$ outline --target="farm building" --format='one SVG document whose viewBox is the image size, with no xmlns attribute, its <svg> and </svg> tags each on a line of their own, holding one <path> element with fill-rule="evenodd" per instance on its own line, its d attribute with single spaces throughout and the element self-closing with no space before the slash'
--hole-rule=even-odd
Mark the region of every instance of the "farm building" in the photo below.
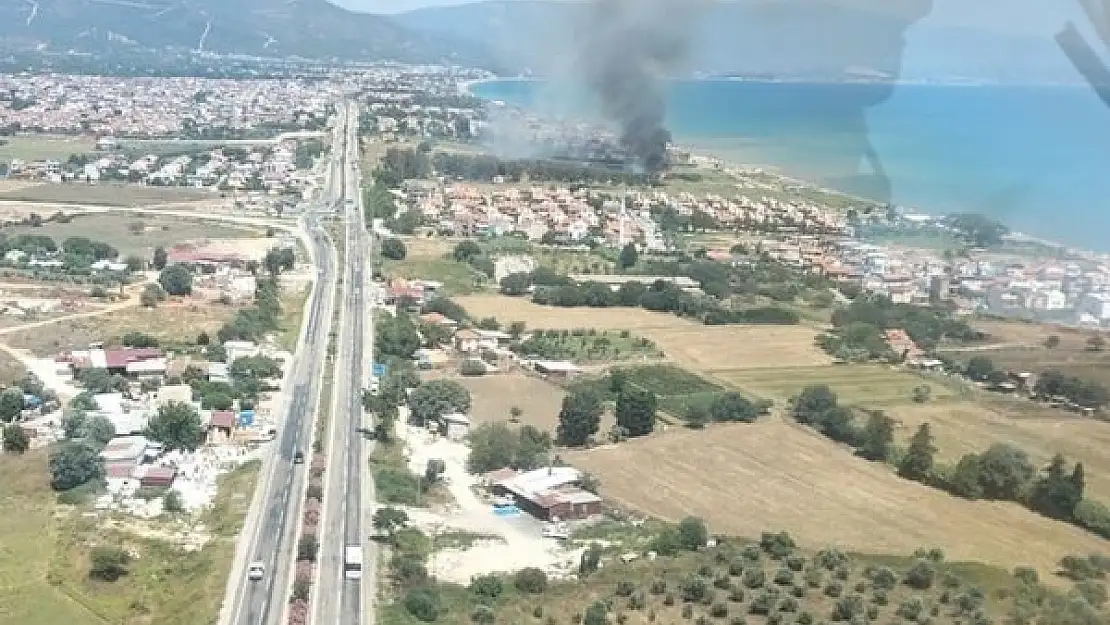
<svg viewBox="0 0 1110 625">
<path fill-rule="evenodd" d="M 546 375 L 557 377 L 569 378 L 581 372 L 581 368 L 568 361 L 560 361 L 538 360 L 532 363 L 536 372 Z"/>
<path fill-rule="evenodd" d="M 87 369 L 106 369 L 109 373 L 134 377 L 163 376 L 167 368 L 167 360 L 164 353 L 156 348 L 129 348 L 107 349 L 95 348 L 87 351 L 64 354 L 55 360 L 59 362 L 66 362 L 74 372 Z"/>
<path fill-rule="evenodd" d="M 601 513 L 601 498 L 579 487 L 582 477 L 581 473 L 572 467 L 549 467 L 523 473 L 503 472 L 491 479 L 493 494 L 511 496 L 521 509 L 540 519 L 550 521 L 584 519 Z"/>
</svg>

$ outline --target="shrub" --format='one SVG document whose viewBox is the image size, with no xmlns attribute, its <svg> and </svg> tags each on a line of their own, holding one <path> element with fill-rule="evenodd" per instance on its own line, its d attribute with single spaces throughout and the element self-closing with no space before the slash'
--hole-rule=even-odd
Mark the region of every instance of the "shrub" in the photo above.
<svg viewBox="0 0 1110 625">
<path fill-rule="evenodd" d="M 741 553 L 745 560 L 752 562 L 758 562 L 761 558 L 761 550 L 759 546 L 754 544 L 747 544 L 743 549 Z"/>
<path fill-rule="evenodd" d="M 1061 559 L 1060 564 L 1061 569 L 1060 574 L 1065 577 L 1074 581 L 1081 581 L 1104 577 L 1105 573 L 1088 558 L 1084 558 L 1077 556 L 1069 555 Z"/>
<path fill-rule="evenodd" d="M 952 589 L 959 588 L 962 582 L 960 578 L 951 572 L 946 572 L 942 579 L 942 584 L 945 588 Z"/>
<path fill-rule="evenodd" d="M 704 577 L 708 577 L 712 576 L 713 572 L 713 568 L 708 564 L 703 564 L 698 567 L 697 574 Z"/>
<path fill-rule="evenodd" d="M 702 600 L 706 595 L 709 589 L 705 581 L 702 577 L 695 575 L 690 575 L 682 583 L 680 588 L 683 601 L 688 602 L 694 602 Z"/>
<path fill-rule="evenodd" d="M 650 586 L 650 590 L 651 594 L 656 595 L 660 595 L 666 592 L 667 586 L 666 581 L 662 578 L 653 580 Z"/>
<path fill-rule="evenodd" d="M 543 593 L 546 589 L 548 580 L 546 574 L 540 569 L 532 567 L 527 567 L 517 572 L 514 577 L 514 585 L 519 591 L 535 594 Z"/>
<path fill-rule="evenodd" d="M 873 587 L 878 589 L 889 590 L 893 589 L 898 584 L 898 578 L 894 571 L 884 566 L 874 569 L 870 577 Z"/>
<path fill-rule="evenodd" d="M 779 611 L 783 612 L 792 613 L 797 611 L 799 606 L 798 602 L 795 598 L 791 597 L 786 597 L 779 605 Z"/>
<path fill-rule="evenodd" d="M 815 559 L 815 563 L 819 566 L 828 570 L 833 571 L 848 564 L 849 560 L 845 554 L 835 549 L 823 549 L 816 554 Z"/>
<path fill-rule="evenodd" d="M 775 612 L 768 615 L 767 620 L 767 625 L 781 625 L 783 621 L 783 614 Z"/>
<path fill-rule="evenodd" d="M 834 573 L 834 577 L 839 580 L 843 581 L 847 581 L 850 576 L 850 569 L 846 564 L 837 568 Z"/>
<path fill-rule="evenodd" d="M 806 590 L 804 586 L 795 585 L 791 589 L 790 594 L 794 597 L 799 598 L 803 598 L 806 594 Z"/>
<path fill-rule="evenodd" d="M 432 622 L 436 620 L 441 612 L 440 600 L 438 594 L 429 589 L 422 588 L 410 591 L 405 597 L 404 602 L 404 606 L 407 612 L 417 619 L 423 622 Z"/>
<path fill-rule="evenodd" d="M 729 590 L 733 586 L 731 579 L 728 575 L 719 575 L 713 580 L 713 585 L 717 588 L 725 590 Z"/>
<path fill-rule="evenodd" d="M 918 590 L 927 590 L 932 586 L 936 573 L 933 565 L 926 561 L 922 560 L 918 560 L 906 573 L 903 581 L 907 585 Z"/>
<path fill-rule="evenodd" d="M 691 604 L 684 604 L 681 610 L 681 614 L 682 618 L 688 619 L 692 617 L 693 613 L 693 609 Z"/>
<path fill-rule="evenodd" d="M 888 591 L 884 589 L 874 589 L 872 596 L 872 602 L 880 606 L 886 606 L 889 600 L 888 597 Z"/>
<path fill-rule="evenodd" d="M 741 616 L 734 616 L 729 620 L 729 625 L 747 625 L 746 619 Z"/>
<path fill-rule="evenodd" d="M 686 517 L 678 524 L 678 532 L 680 543 L 683 549 L 695 551 L 707 544 L 708 540 L 708 531 L 705 524 L 701 519 L 694 517 Z"/>
<path fill-rule="evenodd" d="M 802 556 L 798 555 L 792 555 L 787 557 L 785 561 L 787 566 L 791 571 L 798 572 L 802 571 L 807 560 Z"/>
<path fill-rule="evenodd" d="M 476 576 L 472 579 L 469 588 L 472 593 L 480 597 L 495 599 L 501 595 L 504 589 L 503 581 L 498 575 L 491 574 Z"/>
<path fill-rule="evenodd" d="M 898 615 L 908 620 L 916 620 L 922 614 L 924 607 L 923 603 L 920 598 L 915 597 L 911 597 L 902 602 L 897 611 Z"/>
<path fill-rule="evenodd" d="M 784 532 L 774 533 L 764 532 L 761 536 L 760 545 L 761 549 L 770 555 L 773 559 L 781 559 L 791 554 L 796 547 L 796 543 L 788 533 Z"/>
<path fill-rule="evenodd" d="M 792 585 L 794 580 L 794 574 L 789 568 L 780 568 L 775 574 L 773 580 L 774 583 L 781 586 Z"/>
<path fill-rule="evenodd" d="M 544 613 L 544 609 L 542 605 L 537 605 L 533 610 L 533 617 L 538 619 L 543 617 Z M 554 621 L 553 617 L 549 617 L 548 621 Z"/>
<path fill-rule="evenodd" d="M 820 569 L 816 568 L 808 568 L 805 572 L 803 577 L 807 586 L 811 588 L 819 588 L 823 580 L 823 575 Z"/>
<path fill-rule="evenodd" d="M 640 610 L 646 607 L 646 598 L 645 593 L 641 590 L 636 590 L 629 596 L 629 609 Z"/>
<path fill-rule="evenodd" d="M 93 548 L 90 555 L 91 564 L 89 575 L 100 580 L 112 582 L 127 574 L 127 566 L 131 560 L 130 554 L 124 549 L 117 547 L 102 546 Z"/>
<path fill-rule="evenodd" d="M 824 589 L 824 594 L 829 597 L 834 598 L 840 597 L 843 591 L 842 585 L 838 582 L 834 581 L 826 585 Z"/>
<path fill-rule="evenodd" d="M 756 615 L 768 615 L 773 608 L 775 601 L 775 597 L 771 594 L 767 592 L 762 592 L 753 600 L 749 606 L 749 613 Z"/>
<path fill-rule="evenodd" d="M 731 602 L 742 603 L 745 599 L 745 592 L 743 588 L 737 586 L 731 589 L 728 598 Z"/>
<path fill-rule="evenodd" d="M 751 589 L 757 589 L 763 587 L 765 583 L 765 574 L 762 568 L 752 568 L 744 571 L 743 580 L 743 585 Z"/>
<path fill-rule="evenodd" d="M 673 593 L 668 593 L 664 596 L 663 603 L 666 606 L 670 606 L 674 605 L 675 601 L 675 597 L 674 597 Z"/>
<path fill-rule="evenodd" d="M 729 564 L 728 570 L 728 574 L 732 576 L 741 576 L 744 572 L 745 562 L 741 559 L 733 559 Z"/>
<path fill-rule="evenodd" d="M 796 620 L 797 625 L 813 625 L 814 619 L 812 615 L 808 612 L 802 611 L 798 616 Z"/>
<path fill-rule="evenodd" d="M 831 617 L 832 621 L 848 621 L 865 612 L 864 608 L 863 599 L 859 595 L 853 594 L 842 598 L 837 601 L 834 606 Z"/>
<path fill-rule="evenodd" d="M 854 591 L 861 594 L 866 592 L 868 588 L 867 582 L 860 580 L 862 581 L 857 582 L 854 587 Z"/>
<path fill-rule="evenodd" d="M 484 605 L 477 605 L 471 615 L 471 620 L 480 625 L 489 625 L 495 622 L 495 612 L 491 607 Z"/>
<path fill-rule="evenodd" d="M 635 591 L 635 584 L 628 580 L 620 580 L 617 584 L 615 592 L 616 595 L 622 597 L 628 597 Z"/>
<path fill-rule="evenodd" d="M 710 611 L 710 616 L 717 618 L 722 618 L 728 616 L 728 608 L 727 604 L 721 603 L 716 603 L 711 606 Z"/>
<path fill-rule="evenodd" d="M 879 610 L 878 606 L 872 605 L 867 607 L 866 612 L 867 618 L 872 621 L 878 618 Z"/>
</svg>

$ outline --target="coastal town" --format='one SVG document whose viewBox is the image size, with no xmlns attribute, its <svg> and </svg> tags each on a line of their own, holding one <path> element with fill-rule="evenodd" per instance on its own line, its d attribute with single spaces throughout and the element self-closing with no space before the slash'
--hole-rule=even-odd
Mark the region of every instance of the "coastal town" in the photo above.
<svg viewBox="0 0 1110 625">
<path fill-rule="evenodd" d="M 377 622 L 393 625 L 440 622 L 648 623 L 660 619 L 763 625 L 873 622 L 989 624 L 999 614 L 1043 615 L 1064 602 L 1085 618 L 1051 624 L 1103 623 L 1110 519 L 1110 464 L 1101 452 L 1109 397 L 1104 330 L 1110 327 L 1110 257 L 1031 239 L 984 214 L 935 215 L 855 197 L 671 143 L 658 169 L 645 169 L 614 131 L 478 99 L 468 88 L 494 74 L 462 67 L 385 63 L 312 69 L 301 79 L 124 78 L 54 74 L 0 75 L 0 416 L 4 426 L 0 499 L 23 500 L 59 544 L 22 529 L 50 558 L 26 588 L 61 588 L 104 622 L 134 623 L 173 604 L 199 622 L 239 624 L 266 610 L 265 623 Z M 996 593 L 951 560 L 991 567 Z M 922 522 L 905 511 L 924 504 L 940 519 Z M 15 618 L 35 623 L 36 608 L 20 604 Z M 1052 597 L 1030 607 L 1023 592 Z"/>
</svg>

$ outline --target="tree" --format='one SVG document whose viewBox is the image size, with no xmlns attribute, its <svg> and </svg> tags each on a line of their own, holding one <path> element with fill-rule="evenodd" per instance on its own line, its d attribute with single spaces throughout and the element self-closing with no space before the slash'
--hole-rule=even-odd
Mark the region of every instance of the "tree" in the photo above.
<svg viewBox="0 0 1110 625">
<path fill-rule="evenodd" d="M 1045 469 L 1045 473 L 1034 485 L 1030 498 L 1030 505 L 1034 510 L 1052 518 L 1068 521 L 1073 520 L 1076 507 L 1082 499 L 1084 483 L 1082 464 L 1075 465 L 1078 476 L 1067 474 L 1066 461 L 1062 454 L 1056 454 Z"/>
<path fill-rule="evenodd" d="M 628 243 L 621 250 L 618 260 L 618 267 L 622 270 L 628 269 L 636 265 L 638 261 L 639 255 L 635 245 L 632 243 Z"/>
<path fill-rule="evenodd" d="M 526 326 L 525 322 L 521 321 L 513 321 L 509 326 L 509 332 L 514 340 L 519 340 L 523 334 L 525 330 Z"/>
<path fill-rule="evenodd" d="M 979 456 L 975 454 L 964 454 L 946 478 L 946 490 L 958 496 L 970 499 L 976 499 L 982 496 L 981 475 L 981 465 Z"/>
<path fill-rule="evenodd" d="M 1053 349 L 1057 348 L 1060 344 L 1061 340 L 1058 335 L 1051 335 L 1046 338 L 1044 342 L 1044 346 L 1048 349 Z"/>
<path fill-rule="evenodd" d="M 984 381 L 988 379 L 991 373 L 995 371 L 995 366 L 993 362 L 990 358 L 983 356 L 976 356 L 970 359 L 965 369 L 965 373 L 969 378 L 979 381 Z"/>
<path fill-rule="evenodd" d="M 163 497 L 163 501 L 162 505 L 165 512 L 176 513 L 184 510 L 184 504 L 180 492 L 176 490 L 168 490 Z"/>
<path fill-rule="evenodd" d="M 176 450 L 194 451 L 199 447 L 204 438 L 204 428 L 199 414 L 192 405 L 178 402 L 171 402 L 159 408 L 158 412 L 149 420 L 145 435 L 152 440 L 162 443 L 167 451 Z"/>
<path fill-rule="evenodd" d="M 587 577 L 599 568 L 600 560 L 602 553 L 602 549 L 599 543 L 591 543 L 585 551 L 581 554 L 578 576 L 582 579 Z"/>
<path fill-rule="evenodd" d="M 192 272 L 187 266 L 180 264 L 175 264 L 167 267 L 161 271 L 158 281 L 163 290 L 168 294 L 176 296 L 187 295 L 192 294 Z"/>
<path fill-rule="evenodd" d="M 150 308 L 156 307 L 158 303 L 165 299 L 165 292 L 159 284 L 151 283 L 145 286 L 140 296 L 140 303 L 143 307 Z"/>
<path fill-rule="evenodd" d="M 600 397 L 595 393 L 588 391 L 583 391 L 564 396 L 558 417 L 559 421 L 556 431 L 556 439 L 560 445 L 569 446 L 580 446 L 586 444 L 590 437 L 597 433 L 603 409 Z"/>
<path fill-rule="evenodd" d="M 826 385 L 806 386 L 801 393 L 795 398 L 793 412 L 795 417 L 799 422 L 813 426 L 819 425 L 823 419 L 825 414 L 838 406 L 836 394 Z"/>
<path fill-rule="evenodd" d="M 21 454 L 28 450 L 30 446 L 30 438 L 26 431 L 19 424 L 10 424 L 3 428 L 3 443 L 2 448 L 5 452 Z"/>
<path fill-rule="evenodd" d="M 475 258 L 482 254 L 481 248 L 474 241 L 463 241 L 456 245 L 453 251 L 453 257 L 456 262 L 464 263 L 468 263 Z"/>
<path fill-rule="evenodd" d="M 319 543 L 315 535 L 310 533 L 304 533 L 298 541 L 297 552 L 297 559 L 303 561 L 314 562 L 316 561 Z"/>
<path fill-rule="evenodd" d="M 994 443 L 980 457 L 980 482 L 984 497 L 990 499 L 1018 501 L 1027 485 L 1036 471 L 1026 452 L 1006 443 Z"/>
<path fill-rule="evenodd" d="M 61 422 L 64 437 L 67 439 L 73 439 L 81 437 L 84 424 L 87 418 L 85 410 L 75 409 L 71 405 L 63 414 Z"/>
<path fill-rule="evenodd" d="M 100 580 L 112 582 L 117 580 L 128 572 L 127 566 L 131 559 L 130 554 L 125 550 L 119 547 L 99 546 L 93 548 L 90 555 L 91 564 L 89 575 Z"/>
<path fill-rule="evenodd" d="M 699 518 L 690 516 L 683 519 L 678 526 L 678 535 L 679 541 L 683 549 L 691 551 L 695 551 L 705 546 L 708 542 L 708 531 L 704 522 Z"/>
<path fill-rule="evenodd" d="M 503 277 L 500 281 L 500 290 L 502 294 L 510 296 L 520 296 L 526 294 L 532 285 L 532 276 L 528 273 L 520 272 L 516 272 Z"/>
<path fill-rule="evenodd" d="M 608 609 L 605 603 L 601 601 L 596 601 L 588 607 L 582 622 L 585 625 L 606 625 L 609 623 L 608 614 Z"/>
<path fill-rule="evenodd" d="M 379 508 L 375 513 L 372 522 L 374 529 L 385 534 L 392 540 L 397 530 L 402 529 L 408 525 L 410 518 L 404 510 L 388 507 Z"/>
<path fill-rule="evenodd" d="M 439 594 L 431 588 L 418 588 L 408 592 L 403 603 L 406 611 L 419 621 L 431 623 L 435 621 L 442 611 Z"/>
<path fill-rule="evenodd" d="M 0 393 L 0 421 L 6 423 L 10 423 L 23 412 L 25 400 L 24 397 L 24 392 L 21 388 L 15 387 L 11 387 Z"/>
<path fill-rule="evenodd" d="M 928 385 L 919 385 L 914 388 L 912 392 L 912 398 L 915 403 L 927 403 L 931 396 L 931 387 Z"/>
<path fill-rule="evenodd" d="M 752 423 L 768 409 L 767 405 L 750 401 L 741 394 L 736 392 L 726 392 L 716 397 L 709 408 L 710 415 L 714 421 L 723 422 L 739 422 Z"/>
<path fill-rule="evenodd" d="M 934 460 L 937 449 L 928 423 L 922 423 L 918 428 L 912 438 L 904 456 L 900 460 L 898 467 L 898 474 L 903 478 L 921 482 L 927 481 L 931 478 L 934 467 Z"/>
<path fill-rule="evenodd" d="M 381 244 L 381 254 L 386 258 L 397 261 L 404 260 L 407 254 L 407 250 L 405 245 L 400 239 L 394 238 L 386 238 Z"/>
<path fill-rule="evenodd" d="M 412 414 L 417 423 L 422 425 L 433 419 L 437 419 L 446 414 L 455 413 L 466 413 L 471 408 L 471 397 L 469 391 L 459 383 L 452 380 L 434 380 L 416 388 L 412 393 L 409 401 Z"/>
<path fill-rule="evenodd" d="M 468 470 L 473 473 L 485 473 L 510 466 L 515 460 L 519 443 L 519 434 L 515 433 L 505 423 L 495 422 L 482 424 L 470 431 L 470 452 L 468 458 Z"/>
<path fill-rule="evenodd" d="M 876 410 L 870 412 L 868 421 L 862 431 L 859 452 L 862 457 L 872 461 L 886 461 L 890 456 L 894 435 L 894 421 L 884 413 Z"/>
<path fill-rule="evenodd" d="M 626 385 L 618 395 L 616 407 L 616 420 L 618 425 L 626 429 L 630 437 L 644 436 L 653 432 L 655 423 L 657 404 L 657 399 L 654 393 L 643 389 L 635 388 L 631 385 Z"/>
<path fill-rule="evenodd" d="M 94 444 L 102 447 L 114 438 L 116 434 L 115 426 L 107 417 L 101 416 L 94 416 L 85 421 L 81 431 L 81 436 L 85 439 Z"/>
<path fill-rule="evenodd" d="M 164 247 L 159 246 L 154 249 L 152 263 L 155 269 L 160 271 L 166 267 L 168 259 L 168 254 Z"/>
<path fill-rule="evenodd" d="M 537 594 L 543 593 L 547 587 L 547 577 L 543 570 L 535 567 L 526 567 L 518 571 L 514 576 L 514 586 L 519 590 L 526 593 Z"/>
<path fill-rule="evenodd" d="M 526 424 L 519 430 L 518 439 L 512 463 L 513 468 L 523 471 L 530 471 L 549 464 L 549 453 L 552 447 L 552 439 L 548 432 L 540 430 L 534 426 Z"/>
<path fill-rule="evenodd" d="M 695 429 L 703 429 L 713 420 L 707 408 L 701 404 L 696 404 L 689 407 L 685 416 L 685 421 L 688 428 Z"/>
<path fill-rule="evenodd" d="M 104 474 L 104 467 L 97 448 L 84 441 L 66 441 L 50 455 L 49 465 L 52 477 L 51 485 L 56 490 L 68 490 L 92 481 L 101 479 Z"/>
</svg>

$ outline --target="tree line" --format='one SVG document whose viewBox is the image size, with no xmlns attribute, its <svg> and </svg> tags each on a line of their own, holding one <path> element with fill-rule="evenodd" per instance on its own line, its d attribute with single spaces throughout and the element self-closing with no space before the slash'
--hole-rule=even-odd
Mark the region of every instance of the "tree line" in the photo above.
<svg viewBox="0 0 1110 625">
<path fill-rule="evenodd" d="M 870 461 L 893 463 L 899 476 L 937 488 L 963 498 L 1013 501 L 1047 517 L 1072 523 L 1106 537 L 1110 537 L 1110 511 L 1100 504 L 1084 500 L 1085 472 L 1082 462 L 1070 467 L 1063 454 L 1056 454 L 1048 465 L 1039 471 L 1026 452 L 1008 443 L 995 443 L 983 452 L 965 454 L 955 465 L 946 467 L 937 464 L 935 440 L 928 422 L 920 425 L 904 451 L 897 449 L 894 441 L 895 421 L 881 411 L 868 410 L 866 424 L 859 428 L 854 409 L 839 404 L 837 395 L 824 384 L 805 387 L 792 401 L 793 416 L 799 422 L 815 429 L 831 439 L 852 446 L 859 455 Z"/>
<path fill-rule="evenodd" d="M 1038 375 L 1032 391 L 1036 399 L 1043 401 L 1054 401 L 1058 398 L 1062 398 L 1080 407 L 1098 409 L 1110 402 L 1110 390 L 1100 383 L 1069 375 L 1056 370 L 1047 370 Z M 1006 371 L 1000 368 L 988 357 L 980 355 L 970 359 L 964 367 L 953 366 L 971 380 L 997 385 L 1006 382 L 1010 377 Z"/>
<path fill-rule="evenodd" d="M 800 316 L 796 312 L 775 306 L 765 306 L 746 309 L 730 309 L 712 296 L 699 293 L 689 293 L 672 283 L 660 279 L 649 285 L 636 281 L 626 281 L 614 292 L 608 284 L 594 281 L 576 282 L 565 276 L 551 278 L 541 272 L 511 274 L 500 281 L 501 293 L 508 295 L 523 295 L 533 288 L 532 301 L 538 304 L 560 307 L 638 307 L 657 312 L 671 312 L 684 317 L 694 318 L 707 325 L 753 324 L 793 325 L 800 323 Z M 557 282 L 555 284 L 543 284 L 539 281 Z"/>
<path fill-rule="evenodd" d="M 873 359 L 898 360 L 905 355 L 893 353 L 885 337 L 884 331 L 890 329 L 904 329 L 909 337 L 925 352 L 931 352 L 945 338 L 963 341 L 982 340 L 986 336 L 962 320 L 954 317 L 949 310 L 938 307 L 926 307 L 893 303 L 888 297 L 875 294 L 862 294 L 854 298 L 848 307 L 835 311 L 832 318 L 834 330 L 819 337 L 819 344 L 829 354 L 845 360 L 862 361 Z"/>
</svg>

